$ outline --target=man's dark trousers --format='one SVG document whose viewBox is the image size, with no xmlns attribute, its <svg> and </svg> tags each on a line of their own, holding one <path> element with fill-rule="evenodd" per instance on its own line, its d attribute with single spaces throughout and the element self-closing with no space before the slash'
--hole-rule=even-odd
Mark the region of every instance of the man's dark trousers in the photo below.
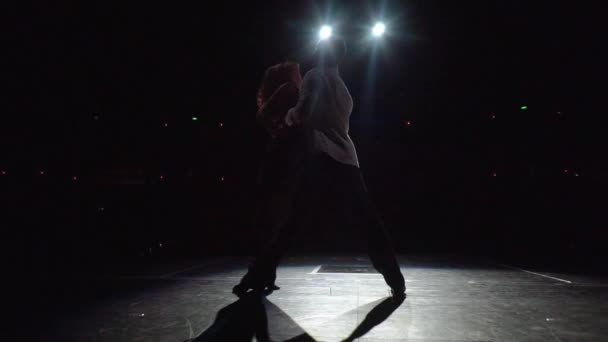
<svg viewBox="0 0 608 342">
<path fill-rule="evenodd" d="M 383 275 L 385 280 L 390 287 L 396 289 L 404 288 L 404 279 L 399 267 L 389 235 L 382 221 L 371 202 L 360 169 L 356 166 L 344 164 L 335 160 L 325 153 L 314 156 L 305 156 L 291 159 L 285 175 L 272 186 L 270 190 L 289 203 L 286 207 L 287 213 L 274 213 L 285 218 L 283 222 L 270 229 L 270 236 L 261 252 L 252 265 L 250 272 L 260 272 L 264 273 L 275 270 L 289 245 L 293 243 L 292 238 L 302 218 L 314 217 L 318 202 L 328 198 L 340 201 L 339 205 L 347 206 L 346 211 L 355 215 L 359 219 L 357 226 L 364 230 L 363 234 L 367 239 L 368 253 L 374 267 Z"/>
</svg>

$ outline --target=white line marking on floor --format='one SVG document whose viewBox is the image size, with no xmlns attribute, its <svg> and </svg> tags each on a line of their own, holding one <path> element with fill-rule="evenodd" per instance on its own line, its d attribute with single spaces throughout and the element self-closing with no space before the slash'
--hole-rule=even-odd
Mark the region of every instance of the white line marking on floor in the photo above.
<svg viewBox="0 0 608 342">
<path fill-rule="evenodd" d="M 320 265 L 318 266 L 310 273 L 307 274 L 317 274 L 317 273 L 320 269 L 322 266 L 323 265 Z"/>
<path fill-rule="evenodd" d="M 498 264 L 501 266 L 512 269 L 517 270 L 528 273 L 544 277 L 567 283 L 572 285 L 572 281 L 567 280 L 554 277 L 546 275 L 540 273 L 534 272 L 519 268 L 511 266 L 504 264 Z"/>
</svg>

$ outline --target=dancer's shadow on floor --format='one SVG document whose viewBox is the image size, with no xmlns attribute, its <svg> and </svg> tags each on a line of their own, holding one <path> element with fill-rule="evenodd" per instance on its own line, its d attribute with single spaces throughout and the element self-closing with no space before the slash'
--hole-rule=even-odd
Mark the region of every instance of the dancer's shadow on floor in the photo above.
<svg viewBox="0 0 608 342">
<path fill-rule="evenodd" d="M 368 313 L 364 319 L 347 338 L 342 341 L 345 342 L 349 342 L 361 337 L 365 335 L 375 327 L 383 322 L 403 303 L 404 299 L 399 300 L 395 300 L 389 297 L 383 300 L 372 309 Z"/>
<path fill-rule="evenodd" d="M 196 338 L 185 342 L 196 342 L 219 341 L 250 342 L 255 337 L 257 341 L 271 341 L 268 326 L 268 317 L 270 316 L 274 327 L 278 327 L 281 336 L 297 336 L 284 341 L 288 342 L 316 342 L 316 340 L 308 334 L 282 310 L 267 300 L 265 296 L 247 294 L 235 302 L 230 304 L 219 311 L 213 324 Z M 343 342 L 349 342 L 361 337 L 388 318 L 404 301 L 396 301 L 391 298 L 386 298 L 374 307 L 359 325 Z"/>
</svg>

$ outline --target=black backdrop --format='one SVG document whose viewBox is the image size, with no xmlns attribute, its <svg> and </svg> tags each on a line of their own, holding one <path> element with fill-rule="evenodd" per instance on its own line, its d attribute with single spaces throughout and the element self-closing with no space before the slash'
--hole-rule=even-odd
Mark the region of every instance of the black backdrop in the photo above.
<svg viewBox="0 0 608 342">
<path fill-rule="evenodd" d="M 523 260 L 598 260 L 608 239 L 603 214 L 607 167 L 602 129 L 604 104 L 600 99 L 603 59 L 599 13 L 588 3 L 505 1 L 476 1 L 464 2 L 415 1 L 354 4 L 350 2 L 269 1 L 261 3 L 207 3 L 191 7 L 101 3 L 95 5 L 63 2 L 10 9 L 12 30 L 5 73 L 11 89 L 1 137 L 2 198 L 10 254 L 32 266 L 62 267 L 70 263 L 191 255 L 252 253 L 259 231 L 249 224 L 256 200 L 255 175 L 265 137 L 254 121 L 256 88 L 265 67 L 288 58 L 305 61 L 320 23 L 332 22 L 349 43 L 350 58 L 341 70 L 355 100 L 351 129 L 371 193 L 394 236 L 400 252 L 442 252 L 519 257 Z M 314 225 L 298 247 L 303 250 L 341 250 L 325 232 L 330 223 Z M 364 40 L 366 26 L 375 17 L 386 19 L 389 33 L 381 43 Z"/>
</svg>

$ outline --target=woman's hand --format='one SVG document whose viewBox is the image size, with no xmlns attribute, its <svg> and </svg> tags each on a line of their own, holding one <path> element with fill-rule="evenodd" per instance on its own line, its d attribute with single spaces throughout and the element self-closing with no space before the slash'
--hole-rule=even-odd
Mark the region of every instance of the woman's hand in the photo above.
<svg viewBox="0 0 608 342">
<path fill-rule="evenodd" d="M 282 137 L 287 135 L 288 127 L 281 119 L 277 119 L 279 120 L 273 120 L 271 126 L 267 128 L 270 134 L 274 137 Z"/>
</svg>

